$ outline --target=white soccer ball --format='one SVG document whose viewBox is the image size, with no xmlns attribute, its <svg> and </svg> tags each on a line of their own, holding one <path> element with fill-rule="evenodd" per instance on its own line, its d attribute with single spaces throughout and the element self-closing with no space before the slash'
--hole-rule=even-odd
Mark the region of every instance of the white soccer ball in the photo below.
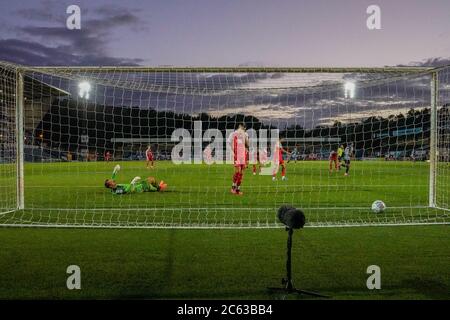
<svg viewBox="0 0 450 320">
<path fill-rule="evenodd" d="M 386 208 L 386 206 L 384 202 L 380 200 L 375 200 L 377 201 L 374 201 L 371 208 L 374 213 L 379 213 L 383 212 Z"/>
</svg>

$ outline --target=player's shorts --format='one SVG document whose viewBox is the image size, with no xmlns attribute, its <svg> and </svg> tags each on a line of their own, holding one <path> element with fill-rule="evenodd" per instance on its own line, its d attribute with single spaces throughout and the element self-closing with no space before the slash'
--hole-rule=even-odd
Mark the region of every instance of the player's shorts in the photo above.
<svg viewBox="0 0 450 320">
<path fill-rule="evenodd" d="M 234 159 L 233 162 L 235 167 L 237 167 L 244 166 L 244 167 L 248 165 L 248 161 L 247 154 L 242 153 L 238 155 L 234 155 Z"/>
<path fill-rule="evenodd" d="M 234 167 L 237 168 L 241 168 L 239 169 L 244 170 L 247 166 L 247 164 L 243 164 L 237 161 L 234 162 Z"/>
<path fill-rule="evenodd" d="M 153 155 L 147 155 L 147 161 L 153 161 L 154 160 Z"/>
<path fill-rule="evenodd" d="M 338 161 L 338 157 L 336 156 L 332 156 L 334 157 L 330 157 L 329 160 L 332 161 Z"/>
<path fill-rule="evenodd" d="M 346 165 L 350 165 L 351 161 L 349 158 L 348 160 L 344 160 Z"/>
</svg>

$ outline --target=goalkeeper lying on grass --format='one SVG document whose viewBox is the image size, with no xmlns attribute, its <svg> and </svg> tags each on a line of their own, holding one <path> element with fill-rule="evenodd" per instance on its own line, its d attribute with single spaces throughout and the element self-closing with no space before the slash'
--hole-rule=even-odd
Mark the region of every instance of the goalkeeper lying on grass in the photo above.
<svg viewBox="0 0 450 320">
<path fill-rule="evenodd" d="M 128 184 L 117 184 L 115 180 L 119 171 L 120 171 L 120 166 L 116 165 L 111 178 L 105 180 L 105 187 L 111 190 L 112 193 L 118 195 L 133 193 L 152 192 L 163 191 L 167 188 L 167 184 L 162 181 L 158 183 L 154 177 L 149 177 L 142 181 L 140 177 L 136 177 Z"/>
</svg>

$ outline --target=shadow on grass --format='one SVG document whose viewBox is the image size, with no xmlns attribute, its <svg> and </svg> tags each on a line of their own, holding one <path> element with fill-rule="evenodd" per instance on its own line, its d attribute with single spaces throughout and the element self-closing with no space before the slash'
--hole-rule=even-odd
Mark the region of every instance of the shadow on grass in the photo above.
<svg viewBox="0 0 450 320">
<path fill-rule="evenodd" d="M 168 232 L 167 257 L 166 255 L 166 266 L 163 275 L 165 278 L 169 288 L 173 280 L 174 264 L 174 255 L 175 241 L 176 241 L 175 237 L 176 229 L 169 229 Z"/>
<path fill-rule="evenodd" d="M 411 279 L 402 281 L 400 285 L 395 289 L 410 289 L 421 295 L 425 296 L 430 299 L 436 300 L 443 299 L 450 299 L 450 287 L 441 282 L 434 280 L 428 280 L 416 278 Z"/>
<path fill-rule="evenodd" d="M 250 290 L 220 291 L 220 288 L 213 292 L 209 291 L 188 291 L 173 293 L 168 293 L 166 294 L 162 292 L 157 294 L 153 293 L 146 294 L 126 295 L 114 298 L 119 299 L 157 299 L 172 300 L 183 299 L 206 300 L 222 300 L 233 299 L 251 300 L 255 299 L 268 300 L 289 300 L 324 299 L 322 298 L 318 298 L 305 295 L 293 294 L 271 293 L 265 288 Z"/>
</svg>

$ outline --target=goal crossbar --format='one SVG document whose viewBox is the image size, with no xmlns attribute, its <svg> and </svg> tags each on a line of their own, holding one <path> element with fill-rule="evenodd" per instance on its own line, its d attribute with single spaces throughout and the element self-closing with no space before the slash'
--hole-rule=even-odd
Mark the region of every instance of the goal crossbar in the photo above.
<svg viewBox="0 0 450 320">
<path fill-rule="evenodd" d="M 124 72 L 173 72 L 196 73 L 412 73 L 431 72 L 438 69 L 434 67 L 418 67 L 413 66 L 401 67 L 178 67 L 166 66 L 158 67 L 136 66 L 100 66 L 96 67 L 90 66 L 35 66 L 25 67 L 24 65 L 23 69 L 30 69 L 38 71 L 47 72 L 63 70 L 74 72 L 111 72 L 115 71 Z"/>
</svg>

